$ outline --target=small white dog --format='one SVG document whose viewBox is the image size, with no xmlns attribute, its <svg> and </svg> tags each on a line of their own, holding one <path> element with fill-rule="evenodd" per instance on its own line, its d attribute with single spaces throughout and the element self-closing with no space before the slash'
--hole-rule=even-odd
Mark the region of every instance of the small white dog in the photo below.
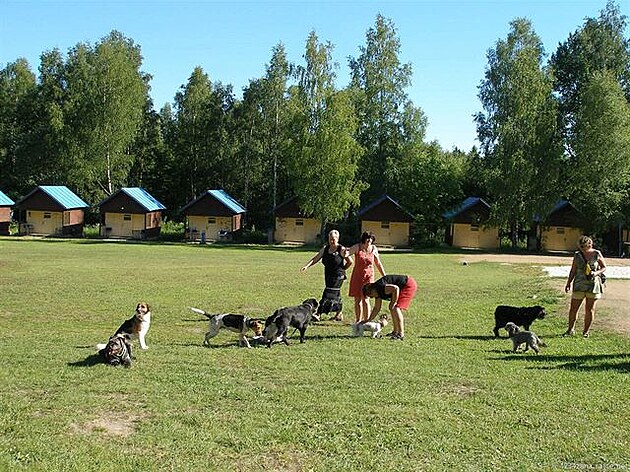
<svg viewBox="0 0 630 472">
<path fill-rule="evenodd" d="M 378 321 L 373 321 L 361 323 L 361 322 L 352 324 L 352 336 L 358 337 L 362 337 L 365 331 L 372 332 L 372 338 L 380 337 L 380 334 L 383 328 L 388 324 L 387 319 L 387 315 L 383 313 L 380 317 Z"/>
</svg>

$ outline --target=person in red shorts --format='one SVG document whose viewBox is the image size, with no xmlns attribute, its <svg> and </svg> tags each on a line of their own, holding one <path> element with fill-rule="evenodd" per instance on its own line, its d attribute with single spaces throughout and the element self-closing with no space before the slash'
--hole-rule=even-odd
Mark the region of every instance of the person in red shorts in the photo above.
<svg viewBox="0 0 630 472">
<path fill-rule="evenodd" d="M 390 336 L 394 340 L 404 340 L 404 319 L 402 310 L 408 309 L 414 297 L 417 290 L 417 284 L 411 276 L 403 275 L 391 275 L 384 276 L 375 282 L 364 285 L 362 290 L 365 297 L 375 298 L 375 303 L 368 321 L 375 319 L 379 314 L 383 300 L 389 300 L 389 308 L 393 323 L 393 331 Z"/>
</svg>

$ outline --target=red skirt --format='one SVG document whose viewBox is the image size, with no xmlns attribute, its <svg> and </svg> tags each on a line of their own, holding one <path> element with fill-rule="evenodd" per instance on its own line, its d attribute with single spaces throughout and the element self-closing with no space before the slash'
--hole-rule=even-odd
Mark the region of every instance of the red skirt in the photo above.
<svg viewBox="0 0 630 472">
<path fill-rule="evenodd" d="M 412 277 L 408 276 L 407 284 L 400 290 L 396 306 L 401 309 L 408 309 L 414 297 L 417 290 L 417 283 Z"/>
</svg>

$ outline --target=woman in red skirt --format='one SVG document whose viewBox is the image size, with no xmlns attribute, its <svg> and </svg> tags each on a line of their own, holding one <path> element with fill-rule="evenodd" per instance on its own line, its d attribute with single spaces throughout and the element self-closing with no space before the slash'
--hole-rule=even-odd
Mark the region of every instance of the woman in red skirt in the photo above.
<svg viewBox="0 0 630 472">
<path fill-rule="evenodd" d="M 365 297 L 373 297 L 376 299 L 372 313 L 367 321 L 371 321 L 378 316 L 382 305 L 382 300 L 389 300 L 389 309 L 392 317 L 393 325 L 393 331 L 391 334 L 392 340 L 403 340 L 404 336 L 404 320 L 402 310 L 408 309 L 414 297 L 417 290 L 417 284 L 411 276 L 403 275 L 387 275 L 373 283 L 365 284 L 362 290 Z"/>
</svg>

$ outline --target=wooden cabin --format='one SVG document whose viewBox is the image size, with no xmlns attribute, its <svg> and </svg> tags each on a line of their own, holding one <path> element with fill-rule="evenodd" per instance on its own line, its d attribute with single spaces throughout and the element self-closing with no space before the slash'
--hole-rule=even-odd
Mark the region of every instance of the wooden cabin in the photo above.
<svg viewBox="0 0 630 472">
<path fill-rule="evenodd" d="M 470 197 L 465 200 L 456 208 L 443 214 L 443 216 L 449 224 L 446 234 L 446 242 L 454 247 L 484 249 L 496 249 L 500 247 L 499 233 L 499 229 L 485 224 L 488 220 L 490 216 L 490 206 L 484 199 L 477 197 Z"/>
<path fill-rule="evenodd" d="M 228 239 L 232 233 L 241 229 L 246 209 L 223 190 L 208 190 L 198 197 L 182 207 L 181 211 L 186 217 L 186 230 L 188 238 L 192 241 L 214 241 Z"/>
<path fill-rule="evenodd" d="M 313 244 L 320 242 L 319 235 L 321 228 L 321 222 L 314 218 L 306 217 L 298 205 L 297 198 L 293 197 L 278 205 L 274 210 L 275 223 L 274 236 L 274 242 L 279 243 L 290 243 Z"/>
<path fill-rule="evenodd" d="M 361 232 L 370 232 L 374 234 L 376 238 L 376 243 L 381 246 L 404 247 L 408 247 L 410 243 L 410 226 L 413 221 L 413 216 L 401 207 L 397 202 L 387 195 L 383 196 L 373 201 L 358 211 L 357 216 L 361 223 Z"/>
<path fill-rule="evenodd" d="M 587 222 L 584 216 L 576 207 L 566 200 L 559 200 L 539 225 L 539 235 L 541 247 L 544 251 L 572 251 L 576 250 L 577 242 L 578 238 L 583 234 Z"/>
<path fill-rule="evenodd" d="M 36 188 L 17 202 L 19 229 L 19 234 L 24 235 L 28 234 L 50 236 L 83 237 L 84 211 L 89 206 L 66 186 L 53 186 L 43 185 Z"/>
<path fill-rule="evenodd" d="M 100 235 L 105 238 L 146 239 L 154 239 L 159 236 L 162 222 L 162 212 L 166 207 L 152 196 L 144 188 L 134 187 L 125 187 L 114 193 L 99 204 L 100 214 Z"/>
<path fill-rule="evenodd" d="M 0 191 L 0 235 L 6 236 L 11 234 L 9 229 L 11 221 L 11 208 L 16 203 L 7 196 L 7 195 Z"/>
</svg>

